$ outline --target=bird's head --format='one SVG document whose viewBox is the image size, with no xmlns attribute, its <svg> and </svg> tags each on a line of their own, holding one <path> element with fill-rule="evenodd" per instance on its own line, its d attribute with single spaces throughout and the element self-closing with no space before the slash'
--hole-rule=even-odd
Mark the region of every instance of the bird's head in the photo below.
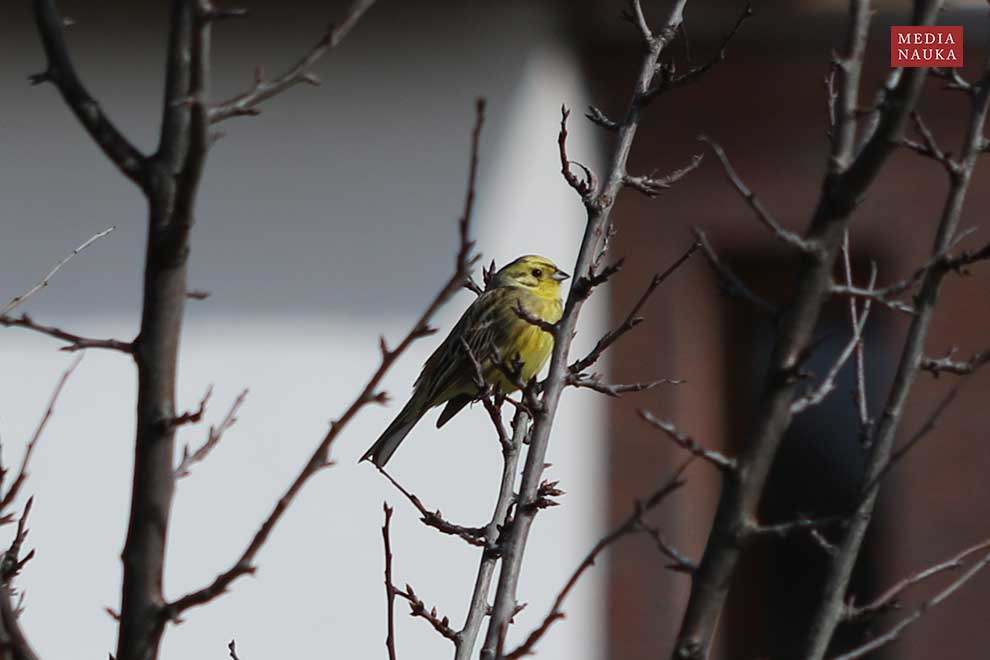
<svg viewBox="0 0 990 660">
<path fill-rule="evenodd" d="M 531 290 L 539 296 L 546 298 L 560 298 L 560 283 L 570 276 L 561 270 L 551 261 L 545 257 L 534 255 L 527 255 L 518 258 L 498 271 L 492 280 L 492 286 L 499 287 L 517 287 Z"/>
</svg>

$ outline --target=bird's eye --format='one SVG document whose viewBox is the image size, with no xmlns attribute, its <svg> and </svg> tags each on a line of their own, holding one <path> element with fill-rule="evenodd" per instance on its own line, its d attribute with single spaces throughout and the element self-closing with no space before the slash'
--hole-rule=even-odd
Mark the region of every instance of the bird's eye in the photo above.
<svg viewBox="0 0 990 660">
<path fill-rule="evenodd" d="M 534 269 L 531 271 L 532 275 L 538 279 L 542 277 L 543 273 L 541 269 Z"/>
</svg>

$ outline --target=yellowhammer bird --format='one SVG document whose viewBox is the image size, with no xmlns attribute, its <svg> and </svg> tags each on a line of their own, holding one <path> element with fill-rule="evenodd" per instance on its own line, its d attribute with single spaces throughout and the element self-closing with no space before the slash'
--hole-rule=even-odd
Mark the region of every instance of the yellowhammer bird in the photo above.
<svg viewBox="0 0 990 660">
<path fill-rule="evenodd" d="M 405 437 L 429 409 L 442 404 L 447 404 L 437 422 L 438 429 L 480 394 L 476 382 L 477 370 L 471 359 L 472 354 L 480 365 L 485 382 L 507 392 L 518 389 L 497 364 L 499 358 L 506 364 L 521 363 L 521 380 L 526 383 L 542 368 L 553 348 L 553 335 L 519 316 L 520 306 L 527 315 L 555 324 L 562 315 L 560 283 L 569 277 L 547 258 L 529 254 L 519 258 L 499 270 L 491 279 L 486 289 L 468 308 L 443 342 L 427 360 L 415 384 L 411 398 L 380 437 L 362 457 L 361 461 L 370 459 L 379 467 L 384 466 Z"/>
</svg>

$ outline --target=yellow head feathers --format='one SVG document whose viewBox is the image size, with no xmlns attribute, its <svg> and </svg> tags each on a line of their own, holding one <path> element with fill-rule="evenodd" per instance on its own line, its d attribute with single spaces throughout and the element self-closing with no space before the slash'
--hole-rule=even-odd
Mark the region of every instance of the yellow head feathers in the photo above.
<svg viewBox="0 0 990 660">
<path fill-rule="evenodd" d="M 547 258 L 537 255 L 526 255 L 518 258 L 501 269 L 495 275 L 490 286 L 495 287 L 517 287 L 530 290 L 541 298 L 560 298 L 560 283 L 570 277 Z"/>
</svg>

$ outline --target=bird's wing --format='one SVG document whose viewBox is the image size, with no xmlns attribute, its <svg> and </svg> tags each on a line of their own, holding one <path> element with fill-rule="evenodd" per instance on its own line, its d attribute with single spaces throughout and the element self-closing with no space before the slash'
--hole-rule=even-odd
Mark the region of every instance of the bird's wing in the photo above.
<svg viewBox="0 0 990 660">
<path fill-rule="evenodd" d="M 475 359 L 482 365 L 490 362 L 500 335 L 504 330 L 502 303 L 504 291 L 493 289 L 480 295 L 465 312 L 446 338 L 428 359 L 415 385 L 415 389 L 425 388 L 430 406 L 442 403 L 454 395 L 470 389 L 475 382 L 475 368 L 464 348 L 465 342 Z"/>
</svg>

